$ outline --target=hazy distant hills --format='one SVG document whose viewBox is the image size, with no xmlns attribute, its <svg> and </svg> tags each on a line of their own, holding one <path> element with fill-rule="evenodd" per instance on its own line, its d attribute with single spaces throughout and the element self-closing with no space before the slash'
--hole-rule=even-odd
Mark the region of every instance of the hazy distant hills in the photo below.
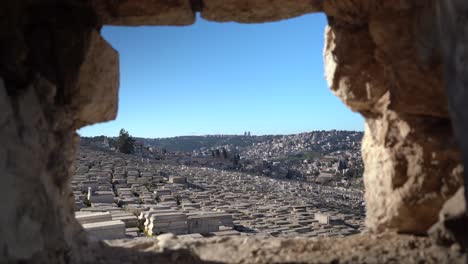
<svg viewBox="0 0 468 264">
<path fill-rule="evenodd" d="M 281 138 L 281 135 L 248 136 L 240 135 L 210 135 L 206 136 L 183 136 L 168 138 L 134 138 L 138 141 L 142 141 L 146 145 L 167 149 L 169 151 L 184 151 L 189 152 L 203 148 L 214 148 L 221 145 L 233 145 L 241 147 L 246 147 L 251 145 L 254 143 L 259 143 L 272 140 L 275 138 Z"/>
<path fill-rule="evenodd" d="M 347 138 L 351 140 L 360 142 L 364 132 L 350 131 L 343 131 L 331 130 L 329 131 L 315 131 L 289 135 L 263 135 L 259 136 L 231 135 L 218 135 L 196 136 L 183 136 L 168 138 L 156 138 L 152 139 L 148 138 L 136 138 L 136 140 L 144 142 L 145 145 L 152 146 L 160 148 L 164 148 L 169 151 L 184 151 L 189 152 L 203 148 L 209 149 L 229 145 L 242 148 L 246 147 L 250 147 L 254 144 L 259 143 L 268 143 L 279 140 L 286 141 L 301 139 L 303 141 L 312 139 L 315 135 L 315 138 L 322 138 L 327 137 L 337 141 L 341 141 Z"/>
<path fill-rule="evenodd" d="M 360 142 L 364 132 L 354 131 L 345 131 L 331 130 L 329 131 L 314 131 L 297 134 L 283 135 L 263 135 L 259 136 L 235 135 L 216 135 L 194 136 L 182 136 L 166 138 L 148 138 L 134 137 L 137 142 L 141 142 L 147 146 L 152 146 L 161 149 L 165 149 L 169 151 L 182 151 L 187 152 L 198 151 L 203 148 L 209 149 L 213 148 L 217 148 L 221 146 L 229 146 L 243 148 L 257 148 L 257 144 L 266 145 L 283 142 L 283 145 L 294 144 L 303 145 L 312 144 L 319 147 L 325 144 L 330 146 L 334 149 L 340 149 L 341 142 Z M 96 137 L 81 137 L 81 144 L 87 145 L 92 144 L 101 143 L 107 139 L 111 142 L 118 138 L 112 137 L 98 136 Z"/>
</svg>

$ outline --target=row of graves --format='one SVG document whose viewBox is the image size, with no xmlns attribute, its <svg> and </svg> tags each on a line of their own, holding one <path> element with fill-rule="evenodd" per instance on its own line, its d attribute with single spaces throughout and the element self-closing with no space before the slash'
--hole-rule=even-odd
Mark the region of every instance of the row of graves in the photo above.
<svg viewBox="0 0 468 264">
<path fill-rule="evenodd" d="M 350 212 L 350 206 L 333 208 L 327 207 L 327 200 L 335 199 L 333 194 L 318 196 L 314 192 L 310 192 L 309 186 L 302 186 L 296 182 L 284 182 L 274 179 L 234 172 L 220 171 L 209 168 L 201 168 L 196 171 L 191 169 L 190 181 L 195 185 L 202 187 L 205 191 L 195 194 L 193 200 L 201 204 L 203 209 L 225 212 L 233 215 L 235 229 L 241 232 L 259 236 L 288 237 L 342 237 L 360 233 L 364 228 L 364 216 L 360 211 Z"/>
<path fill-rule="evenodd" d="M 111 154 L 82 149 L 77 159 L 75 174 L 72 180 L 71 184 L 75 197 L 75 217 L 92 238 L 97 240 L 110 239 L 131 238 L 145 236 L 153 236 L 165 233 L 172 233 L 180 236 L 189 234 L 193 237 L 232 235 L 240 234 L 233 229 L 233 219 L 231 214 L 203 210 L 198 203 L 194 202 L 190 198 L 192 192 L 187 188 L 187 178 L 182 176 L 168 175 L 137 159 L 126 156 L 122 157 Z"/>
<path fill-rule="evenodd" d="M 361 232 L 364 227 L 364 215 L 358 211 L 348 210 L 358 201 L 347 199 L 345 195 L 338 196 L 327 188 L 322 194 L 320 188 L 315 188 L 292 181 L 284 181 L 242 173 L 197 167 L 169 165 L 162 162 L 149 162 L 130 156 L 82 149 L 77 158 L 75 174 L 71 184 L 75 195 L 76 218 L 94 239 L 131 238 L 145 236 L 153 236 L 165 233 L 172 233 L 182 237 L 199 238 L 209 236 L 227 236 L 236 235 L 274 237 L 286 237 L 347 236 Z M 338 203 L 332 202 L 341 197 L 346 198 Z"/>
</svg>

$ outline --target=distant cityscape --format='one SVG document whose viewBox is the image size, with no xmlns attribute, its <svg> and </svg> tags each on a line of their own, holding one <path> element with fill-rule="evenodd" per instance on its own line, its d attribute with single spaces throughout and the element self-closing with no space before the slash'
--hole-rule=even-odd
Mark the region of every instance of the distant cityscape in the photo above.
<svg viewBox="0 0 468 264">
<path fill-rule="evenodd" d="M 150 236 L 173 232 L 181 238 L 193 239 L 210 236 L 244 235 L 286 237 L 345 236 L 361 232 L 363 228 L 364 210 L 361 148 L 362 132 L 333 130 L 329 131 L 316 131 L 290 135 L 270 135 L 256 136 L 247 131 L 242 135 L 222 135 L 188 136 L 158 139 L 132 138 L 133 147 L 130 155 L 120 153 L 118 145 L 121 139 L 114 137 L 81 137 L 72 186 L 75 196 L 76 217 L 86 230 L 98 239 Z"/>
</svg>

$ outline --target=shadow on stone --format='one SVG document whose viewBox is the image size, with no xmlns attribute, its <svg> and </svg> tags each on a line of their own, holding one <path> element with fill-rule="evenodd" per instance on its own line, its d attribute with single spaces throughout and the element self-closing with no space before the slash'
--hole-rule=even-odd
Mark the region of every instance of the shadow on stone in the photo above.
<svg viewBox="0 0 468 264">
<path fill-rule="evenodd" d="M 117 242 L 96 242 L 90 244 L 90 250 L 94 256 L 92 260 L 88 260 L 88 263 L 100 263 L 104 264 L 109 263 L 161 263 L 193 264 L 202 263 L 206 264 L 209 263 L 215 264 L 221 262 L 204 261 L 192 252 L 187 249 L 168 249 L 159 247 L 157 241 L 153 239 L 149 239 L 145 241 L 140 241 L 120 240 Z"/>
</svg>

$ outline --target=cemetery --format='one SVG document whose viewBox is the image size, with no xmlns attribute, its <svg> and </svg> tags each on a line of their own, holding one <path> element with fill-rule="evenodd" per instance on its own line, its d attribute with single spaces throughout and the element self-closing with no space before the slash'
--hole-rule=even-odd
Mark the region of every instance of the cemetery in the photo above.
<svg viewBox="0 0 468 264">
<path fill-rule="evenodd" d="M 234 235 L 269 237 L 343 237 L 362 232 L 364 228 L 363 198 L 362 194 L 314 184 L 280 180 L 254 175 L 211 168 L 180 166 L 142 159 L 135 156 L 99 151 L 83 147 L 77 155 L 75 174 L 71 183 L 75 198 L 75 216 L 90 235 L 102 239 L 129 238 L 160 235 L 166 233 L 178 235 L 197 234 L 203 237 Z"/>
</svg>

